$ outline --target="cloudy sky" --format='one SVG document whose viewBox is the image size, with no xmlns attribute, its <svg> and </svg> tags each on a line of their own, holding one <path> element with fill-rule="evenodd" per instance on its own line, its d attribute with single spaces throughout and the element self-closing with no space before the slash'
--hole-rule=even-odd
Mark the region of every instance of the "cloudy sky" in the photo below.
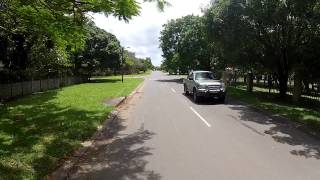
<svg viewBox="0 0 320 180">
<path fill-rule="evenodd" d="M 156 7 L 155 3 L 141 3 L 141 15 L 132 19 L 128 24 L 113 17 L 109 17 L 107 18 L 103 15 L 99 14 L 95 14 L 93 17 L 95 22 L 97 26 L 107 31 L 112 33 L 117 36 L 121 43 L 125 47 L 130 47 L 128 50 L 135 52 L 137 56 L 142 58 L 147 57 L 151 57 L 154 65 L 160 65 L 162 60 L 161 56 L 162 52 L 159 46 L 159 41 L 158 41 L 162 25 L 166 23 L 169 19 L 175 19 L 187 15 L 192 14 L 197 15 L 201 14 L 201 8 L 209 4 L 210 0 L 167 0 L 172 6 L 166 8 L 164 12 L 159 12 Z M 138 2 L 142 2 L 142 0 L 138 0 Z"/>
</svg>

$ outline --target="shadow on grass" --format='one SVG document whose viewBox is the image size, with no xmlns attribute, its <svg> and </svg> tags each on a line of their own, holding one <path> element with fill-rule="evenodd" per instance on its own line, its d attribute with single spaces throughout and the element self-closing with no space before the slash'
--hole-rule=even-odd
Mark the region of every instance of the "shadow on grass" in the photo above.
<svg viewBox="0 0 320 180">
<path fill-rule="evenodd" d="M 263 133 L 270 135 L 275 141 L 284 144 L 291 145 L 293 150 L 290 151 L 290 154 L 307 158 L 311 158 L 320 159 L 320 141 L 316 138 L 312 137 L 309 135 L 299 130 L 300 129 L 299 125 L 298 125 L 293 122 L 279 116 L 275 115 L 270 115 L 269 113 L 261 111 L 257 109 L 253 109 L 246 106 L 240 103 L 234 102 L 230 102 L 230 108 L 239 112 L 241 121 L 248 121 L 263 125 L 268 129 Z"/>
<path fill-rule="evenodd" d="M 120 180 L 124 179 L 137 180 L 144 179 L 153 180 L 157 180 L 161 179 L 161 175 L 152 171 L 146 170 L 146 166 L 148 162 L 143 158 L 150 155 L 151 155 L 150 148 L 145 146 L 144 144 L 147 140 L 151 139 L 154 133 L 143 129 L 143 127 L 130 134 L 122 134 L 121 131 L 125 128 L 122 124 L 123 120 L 116 118 L 115 120 L 111 121 L 106 125 L 107 129 L 103 130 L 101 134 L 97 138 L 95 143 L 90 148 L 84 159 L 76 165 L 77 169 L 74 170 L 69 177 L 72 179 L 105 179 Z"/>
<path fill-rule="evenodd" d="M 56 91 L 51 91 L 38 96 L 36 95 L 20 100 L 21 104 L 10 104 L 2 106 L 0 110 L 0 178 L 9 179 L 23 179 L 27 177 L 27 179 L 43 179 L 48 173 L 54 169 L 58 161 L 78 146 L 80 142 L 91 136 L 96 129 L 97 125 L 103 121 L 106 114 L 100 111 L 87 111 L 79 109 L 75 109 L 70 107 L 60 107 L 52 100 L 56 98 Z"/>
<path fill-rule="evenodd" d="M 90 80 L 89 83 L 116 83 L 120 81 L 122 80 L 117 78 L 111 79 L 103 78 L 99 79 L 101 78 L 94 78 Z"/>
</svg>

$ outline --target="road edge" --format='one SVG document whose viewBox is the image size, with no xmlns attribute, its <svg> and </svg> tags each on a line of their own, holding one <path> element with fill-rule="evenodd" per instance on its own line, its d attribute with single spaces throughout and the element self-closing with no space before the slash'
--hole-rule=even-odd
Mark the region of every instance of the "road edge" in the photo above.
<svg viewBox="0 0 320 180">
<path fill-rule="evenodd" d="M 232 103 L 232 101 L 245 106 L 256 112 L 258 112 L 269 117 L 277 123 L 284 123 L 297 130 L 315 139 L 320 140 L 320 133 L 312 129 L 306 124 L 297 121 L 291 120 L 291 119 L 281 115 L 273 113 L 269 111 L 262 108 L 257 107 L 249 103 L 236 99 L 238 98 L 231 97 L 229 94 L 228 98 L 228 102 L 225 104 L 229 104 L 230 100 Z"/>
<path fill-rule="evenodd" d="M 58 165 L 56 169 L 45 177 L 46 180 L 65 180 L 70 179 L 70 174 L 75 171 L 77 170 L 77 165 L 84 156 L 86 156 L 90 149 L 92 145 L 94 145 L 107 127 L 108 127 L 109 123 L 117 120 L 119 112 L 120 106 L 124 105 L 138 93 L 139 93 L 142 88 L 144 87 L 146 78 L 142 78 L 144 79 L 130 94 L 126 96 L 114 106 L 114 110 L 110 112 L 106 119 L 97 130 L 93 135 L 93 136 L 86 141 L 81 143 L 83 147 L 80 147 L 70 152 L 69 156 L 61 159 L 58 163 Z"/>
<path fill-rule="evenodd" d="M 115 108 L 117 108 L 124 104 L 136 94 L 139 93 L 140 90 L 144 87 L 145 83 L 145 79 L 144 77 L 144 81 L 139 84 L 129 95 L 125 96 L 122 100 L 117 103 L 117 105 L 115 105 Z"/>
</svg>

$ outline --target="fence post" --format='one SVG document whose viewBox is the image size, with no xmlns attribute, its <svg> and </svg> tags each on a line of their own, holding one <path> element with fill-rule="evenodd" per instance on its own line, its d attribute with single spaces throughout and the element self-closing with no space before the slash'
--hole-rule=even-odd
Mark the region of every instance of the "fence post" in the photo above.
<svg viewBox="0 0 320 180">
<path fill-rule="evenodd" d="M 12 83 L 10 83 L 10 100 L 13 96 L 13 92 Z"/>
<path fill-rule="evenodd" d="M 42 83 L 40 78 L 40 91 L 42 91 Z"/>
<path fill-rule="evenodd" d="M 23 97 L 24 93 L 23 85 L 24 87 L 23 82 L 21 82 L 21 86 L 19 86 L 23 89 L 21 89 L 22 91 L 21 92 Z"/>
</svg>

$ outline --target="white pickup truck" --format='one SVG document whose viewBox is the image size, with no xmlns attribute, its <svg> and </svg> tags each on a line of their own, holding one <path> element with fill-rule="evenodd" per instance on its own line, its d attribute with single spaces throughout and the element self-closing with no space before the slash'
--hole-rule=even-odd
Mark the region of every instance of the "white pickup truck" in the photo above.
<svg viewBox="0 0 320 180">
<path fill-rule="evenodd" d="M 224 84 L 221 80 L 217 80 L 212 72 L 208 71 L 193 71 L 188 75 L 187 79 L 183 80 L 184 87 L 184 91 L 186 95 L 192 94 L 194 102 L 198 102 L 200 97 L 208 97 L 206 98 L 212 97 L 217 98 L 220 102 L 224 103 L 226 95 L 225 85 Z"/>
</svg>

